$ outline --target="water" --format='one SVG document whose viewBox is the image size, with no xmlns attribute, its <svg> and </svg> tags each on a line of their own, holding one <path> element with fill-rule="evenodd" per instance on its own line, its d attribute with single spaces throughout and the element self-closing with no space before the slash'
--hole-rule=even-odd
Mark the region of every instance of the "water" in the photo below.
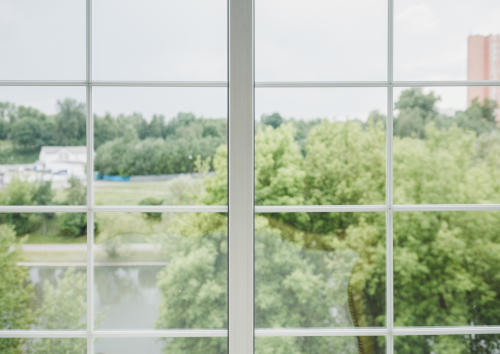
<svg viewBox="0 0 500 354">
<path fill-rule="evenodd" d="M 156 284 L 157 275 L 164 266 L 97 266 L 95 272 L 94 301 L 95 305 L 96 329 L 154 329 L 161 299 L 159 290 Z M 97 353 L 103 354 L 120 353 L 126 354 L 147 353 L 162 353 L 163 342 L 154 338 L 137 338 L 124 340 L 120 339 L 98 339 L 95 344 Z M 30 276 L 35 288 L 40 289 L 45 280 L 55 284 L 56 280 L 64 273 L 65 267 L 30 267 Z M 85 267 L 78 267 L 79 270 L 84 271 Z"/>
</svg>

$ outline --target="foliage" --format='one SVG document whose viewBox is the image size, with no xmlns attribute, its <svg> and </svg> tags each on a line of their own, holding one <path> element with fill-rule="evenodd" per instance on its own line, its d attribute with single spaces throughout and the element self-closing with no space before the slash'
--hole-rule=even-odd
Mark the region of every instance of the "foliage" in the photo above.
<svg viewBox="0 0 500 354">
<path fill-rule="evenodd" d="M 147 197 L 149 198 L 142 199 L 139 203 L 139 205 L 161 205 L 163 204 L 163 200 L 157 198 L 151 197 Z M 161 219 L 162 212 L 145 212 L 143 213 L 142 213 L 146 218 L 152 220 L 156 220 Z"/>
<path fill-rule="evenodd" d="M 12 248 L 16 243 L 16 236 L 14 230 L 10 227 L 6 225 L 0 225 L 0 307 L 1 311 L 0 320 L 0 329 L 29 329 L 34 319 L 34 313 L 32 307 L 33 300 L 35 295 L 33 286 L 29 282 L 29 276 L 27 268 L 16 266 L 18 254 L 17 250 Z M 21 353 L 24 340 L 12 338 L 0 341 L 0 352 L 16 354 Z"/>
<path fill-rule="evenodd" d="M 264 125 L 268 125 L 272 127 L 273 128 L 277 128 L 282 124 L 284 120 L 282 116 L 277 112 L 275 112 L 269 115 L 264 115 L 261 117 L 261 121 Z"/>
<path fill-rule="evenodd" d="M 8 184 L 4 190 L 0 191 L 0 203 L 3 205 L 46 205 L 52 203 L 53 195 L 50 182 L 41 182 L 35 183 L 25 182 L 15 178 Z M 43 224 L 45 220 L 52 217 L 54 215 L 49 213 L 44 215 L 25 213 L 10 213 L 6 214 L 0 214 L 0 222 L 12 225 L 18 235 L 23 235 L 38 229 Z"/>
<path fill-rule="evenodd" d="M 385 326 L 385 218 L 377 213 L 280 213 L 256 216 L 255 257 L 255 310 L 257 328 L 278 327 Z M 394 223 L 395 249 L 394 253 L 395 321 L 398 326 L 419 326 L 494 324 L 499 319 L 500 259 L 499 219 L 495 212 L 455 213 L 396 213 Z M 366 204 L 385 203 L 385 148 L 384 117 L 374 113 L 367 123 L 322 121 L 310 129 L 302 151 L 296 140 L 293 124 L 282 123 L 278 128 L 264 126 L 257 129 L 256 142 L 255 200 L 257 205 L 274 204 Z M 490 203 L 500 200 L 499 165 L 500 140 L 492 117 L 480 119 L 489 123 L 488 129 L 473 129 L 468 123 L 479 120 L 475 107 L 451 117 L 441 115 L 435 107 L 439 97 L 417 90 L 404 94 L 397 106 L 401 124 L 394 140 L 394 198 L 397 203 Z M 207 285 L 222 287 L 225 276 L 215 286 L 213 272 L 227 274 L 227 264 L 213 261 L 224 256 L 221 245 L 226 239 L 213 236 L 220 233 L 209 218 L 190 215 L 182 226 L 170 228 L 185 236 L 170 240 L 168 256 L 182 266 L 183 272 L 170 273 L 168 266 L 159 277 L 162 294 L 162 310 L 158 322 L 162 327 L 177 326 L 196 328 L 208 316 L 213 324 L 226 320 L 226 310 L 206 303 L 210 296 L 203 290 Z M 384 340 L 359 337 L 355 343 L 341 342 L 334 344 L 300 338 L 275 338 L 267 343 L 263 352 L 278 353 L 358 352 L 363 354 L 384 352 Z M 463 352 L 464 340 L 438 336 L 432 341 L 418 335 L 395 343 L 397 353 Z M 204 204 L 226 204 L 227 148 L 221 145 L 214 158 L 215 175 L 205 179 L 205 192 L 200 198 Z M 487 353 L 499 343 L 498 335 L 465 340 L 466 347 L 473 352 Z M 185 343 L 169 352 L 201 353 L 205 349 Z M 182 304 L 173 298 L 187 285 L 197 284 L 182 294 Z M 182 315 L 190 303 L 188 317 Z M 185 245 L 177 250 L 175 243 Z M 207 283 L 199 282 L 206 275 Z M 212 352 L 218 352 L 214 342 Z"/>
</svg>

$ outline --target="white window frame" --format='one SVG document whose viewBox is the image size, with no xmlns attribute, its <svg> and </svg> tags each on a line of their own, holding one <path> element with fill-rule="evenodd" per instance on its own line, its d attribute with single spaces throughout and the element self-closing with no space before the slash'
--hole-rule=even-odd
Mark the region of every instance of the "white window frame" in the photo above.
<svg viewBox="0 0 500 354">
<path fill-rule="evenodd" d="M 82 81 L 41 81 L 7 80 L 0 81 L 0 86 L 78 86 L 86 88 L 87 157 L 88 161 L 87 188 L 87 206 L 0 206 L 0 213 L 24 213 L 74 212 L 87 213 L 87 330 L 0 330 L 0 338 L 87 338 L 87 353 L 94 354 L 94 338 L 227 337 L 229 354 L 250 354 L 254 352 L 254 337 L 289 336 L 384 336 L 386 340 L 386 353 L 394 353 L 394 336 L 429 335 L 500 334 L 500 326 L 398 327 L 394 327 L 393 262 L 393 212 L 460 211 L 500 211 L 500 204 L 397 205 L 393 203 L 393 87 L 433 87 L 500 86 L 500 81 L 393 81 L 393 46 L 394 0 L 387 0 L 388 15 L 387 28 L 387 79 L 383 81 L 340 81 L 254 82 L 254 0 L 228 0 L 228 81 L 97 81 L 92 79 L 92 0 L 86 0 L 86 79 Z M 93 190 L 94 150 L 92 95 L 93 88 L 100 86 L 135 87 L 228 87 L 228 139 L 229 143 L 228 186 L 229 195 L 228 206 L 94 206 Z M 94 261 L 93 257 L 94 235 L 94 212 L 143 212 L 147 211 L 176 213 L 203 212 L 228 212 L 229 217 L 228 278 L 228 329 L 114 330 L 94 329 Z M 286 87 L 296 88 L 307 87 L 321 88 L 338 87 L 385 87 L 387 91 L 386 157 L 386 204 L 373 205 L 254 206 L 254 88 L 282 88 Z M 282 212 L 386 212 L 386 326 L 366 328 L 338 328 L 254 329 L 254 213 L 278 213 Z"/>
</svg>

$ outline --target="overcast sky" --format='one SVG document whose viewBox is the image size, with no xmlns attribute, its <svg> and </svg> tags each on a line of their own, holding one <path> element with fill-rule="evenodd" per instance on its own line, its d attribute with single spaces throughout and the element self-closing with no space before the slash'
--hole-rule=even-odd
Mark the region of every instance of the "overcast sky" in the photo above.
<svg viewBox="0 0 500 354">
<path fill-rule="evenodd" d="M 93 77 L 97 80 L 167 80 L 226 81 L 227 57 L 227 7 L 225 0 L 93 0 Z M 256 0 L 256 81 L 338 80 L 384 80 L 387 76 L 387 0 Z M 395 0 L 394 45 L 394 79 L 399 80 L 466 80 L 466 43 L 468 34 L 500 33 L 500 2 L 496 0 Z M 1 0 L 0 8 L 0 79 L 36 80 L 40 79 L 85 80 L 85 0 Z M 364 118 L 373 108 L 385 113 L 386 89 L 376 88 L 297 89 L 268 89 L 256 91 L 256 115 L 278 111 L 284 115 L 301 118 L 322 117 L 341 117 Z M 97 114 L 141 112 L 148 116 L 158 112 L 170 117 L 180 111 L 189 111 L 208 117 L 221 117 L 226 115 L 226 90 L 222 88 L 95 88 L 93 108 Z M 72 87 L 54 88 L 4 88 L 0 89 L 0 99 L 35 106 L 48 113 L 54 112 L 56 99 L 72 97 L 84 101 L 85 89 Z M 465 108 L 466 88 L 435 89 L 442 97 L 441 108 L 447 111 Z"/>
</svg>

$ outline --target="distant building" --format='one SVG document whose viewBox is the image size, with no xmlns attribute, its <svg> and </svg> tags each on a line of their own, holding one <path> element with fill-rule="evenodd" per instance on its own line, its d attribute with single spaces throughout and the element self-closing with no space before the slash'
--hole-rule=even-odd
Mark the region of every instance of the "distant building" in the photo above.
<svg viewBox="0 0 500 354">
<path fill-rule="evenodd" d="M 470 35 L 468 39 L 467 80 L 500 80 L 500 35 Z M 481 102 L 486 98 L 495 100 L 500 104 L 500 91 L 498 87 L 490 86 L 469 86 L 467 93 L 467 105 L 470 106 L 471 102 L 476 98 Z M 500 110 L 497 110 L 497 117 Z"/>
<path fill-rule="evenodd" d="M 24 181 L 28 181 L 32 182 L 39 181 L 51 181 L 54 188 L 64 188 L 68 186 L 69 178 L 75 177 L 85 182 L 86 176 L 86 169 L 87 155 L 85 146 L 45 146 L 41 148 L 38 161 L 32 164 L 0 165 L 0 184 L 5 185 L 9 183 L 13 178 L 18 178 Z"/>
<path fill-rule="evenodd" d="M 87 155 L 85 146 L 45 146 L 41 148 L 38 164 L 43 171 L 48 172 L 54 175 L 73 176 L 84 180 L 86 176 L 86 167 Z"/>
</svg>

